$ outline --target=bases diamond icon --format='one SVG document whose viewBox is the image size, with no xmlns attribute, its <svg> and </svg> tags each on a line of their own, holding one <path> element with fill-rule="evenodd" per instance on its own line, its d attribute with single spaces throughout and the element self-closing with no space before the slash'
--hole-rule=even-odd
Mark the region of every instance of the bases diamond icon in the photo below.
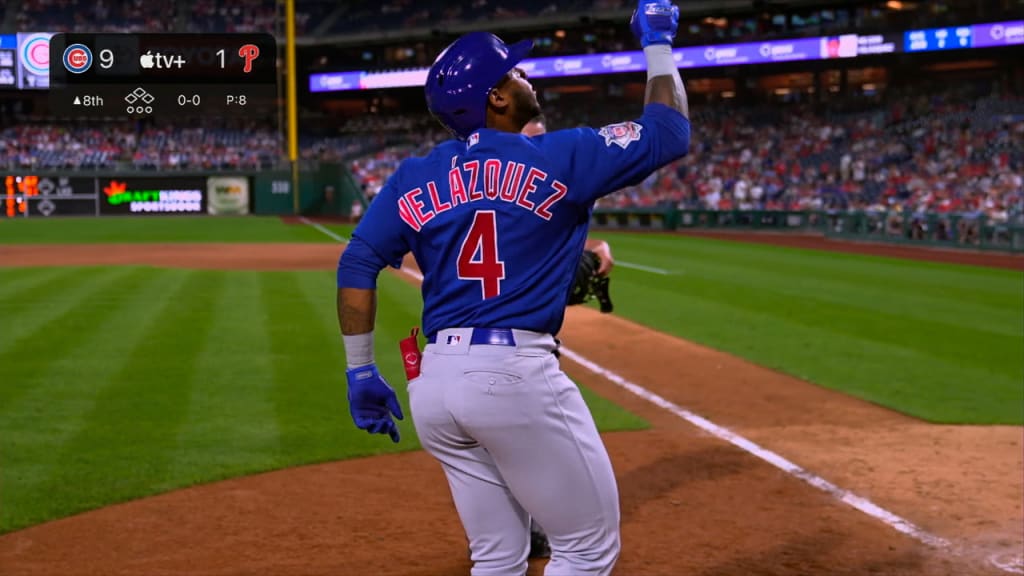
<svg viewBox="0 0 1024 576">
<path fill-rule="evenodd" d="M 125 97 L 125 101 L 132 105 L 135 102 L 140 99 L 147 104 L 151 103 L 155 98 L 141 87 L 138 87 Z"/>
</svg>

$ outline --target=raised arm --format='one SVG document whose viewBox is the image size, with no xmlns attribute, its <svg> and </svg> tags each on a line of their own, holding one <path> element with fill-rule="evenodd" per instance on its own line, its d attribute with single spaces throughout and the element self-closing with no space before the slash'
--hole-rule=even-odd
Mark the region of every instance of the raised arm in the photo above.
<svg viewBox="0 0 1024 576">
<path fill-rule="evenodd" d="M 645 97 L 645 104 L 660 103 L 676 110 L 684 116 L 689 117 L 687 96 L 672 54 L 672 46 L 677 29 L 679 12 L 678 7 L 667 0 L 641 0 L 631 20 L 631 27 L 634 33 L 641 42 L 647 62 L 648 76 Z"/>
</svg>

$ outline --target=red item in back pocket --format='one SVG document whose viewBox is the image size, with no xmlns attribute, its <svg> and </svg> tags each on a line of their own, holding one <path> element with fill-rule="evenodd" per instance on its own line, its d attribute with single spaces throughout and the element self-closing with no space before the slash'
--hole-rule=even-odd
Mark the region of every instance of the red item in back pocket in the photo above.
<svg viewBox="0 0 1024 576">
<path fill-rule="evenodd" d="M 419 348 L 417 337 L 419 333 L 419 328 L 412 328 L 410 336 L 400 341 L 399 345 L 403 360 L 403 364 L 408 380 L 416 379 L 420 374 L 420 366 L 422 357 L 422 353 Z"/>
</svg>

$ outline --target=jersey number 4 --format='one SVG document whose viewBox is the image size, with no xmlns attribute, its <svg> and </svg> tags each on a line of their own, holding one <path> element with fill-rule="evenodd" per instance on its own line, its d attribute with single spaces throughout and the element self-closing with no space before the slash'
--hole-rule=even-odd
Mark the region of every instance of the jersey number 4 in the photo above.
<svg viewBox="0 0 1024 576">
<path fill-rule="evenodd" d="M 476 211 L 472 225 L 463 241 L 458 257 L 457 272 L 460 280 L 480 280 L 483 300 L 500 295 L 501 280 L 505 279 L 505 269 L 504 262 L 498 259 L 498 249 L 496 219 L 496 211 Z"/>
</svg>

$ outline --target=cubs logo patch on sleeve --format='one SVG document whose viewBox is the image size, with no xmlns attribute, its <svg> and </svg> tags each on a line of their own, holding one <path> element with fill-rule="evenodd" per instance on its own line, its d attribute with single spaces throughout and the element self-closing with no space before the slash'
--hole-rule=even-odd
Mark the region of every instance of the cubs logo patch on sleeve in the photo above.
<svg viewBox="0 0 1024 576">
<path fill-rule="evenodd" d="M 598 133 L 605 138 L 606 146 L 611 146 L 613 143 L 624 149 L 631 143 L 639 140 L 641 131 L 643 127 L 639 124 L 631 121 L 607 125 L 601 128 Z"/>
</svg>

